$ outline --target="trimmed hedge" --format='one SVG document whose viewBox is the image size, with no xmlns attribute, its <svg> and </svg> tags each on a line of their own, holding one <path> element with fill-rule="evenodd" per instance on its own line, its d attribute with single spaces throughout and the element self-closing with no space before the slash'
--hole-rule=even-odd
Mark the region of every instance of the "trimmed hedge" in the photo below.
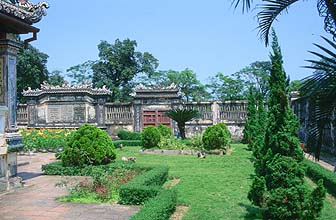
<svg viewBox="0 0 336 220">
<path fill-rule="evenodd" d="M 117 136 L 122 140 L 141 140 L 141 133 L 136 132 L 132 132 L 125 130 L 120 130 L 117 132 Z"/>
<path fill-rule="evenodd" d="M 168 220 L 173 213 L 174 213 L 177 201 L 176 191 L 172 190 L 163 190 L 154 198 L 150 199 L 145 203 L 143 208 L 136 214 L 129 219 L 133 220 Z"/>
<path fill-rule="evenodd" d="M 80 167 L 76 166 L 64 166 L 63 167 L 62 162 L 57 161 L 59 162 L 54 162 L 49 164 L 43 165 L 42 166 L 42 170 L 44 175 L 51 175 L 72 176 L 90 176 L 95 172 L 97 171 L 108 170 L 119 168 L 125 168 L 134 170 L 149 170 L 150 168 L 137 165 L 138 164 L 123 162 L 117 162 L 111 163 L 107 165 L 93 166 Z"/>
<path fill-rule="evenodd" d="M 306 159 L 303 162 L 305 165 L 307 169 L 306 171 L 306 175 L 310 178 L 316 183 L 321 179 L 323 180 L 323 184 L 326 188 L 328 192 L 334 196 L 336 196 L 336 174 L 313 162 Z"/>
<path fill-rule="evenodd" d="M 121 186 L 119 195 L 121 204 L 136 205 L 142 204 L 149 199 L 154 197 L 162 190 L 161 186 L 167 181 L 168 177 L 168 167 L 156 167 L 149 171 L 139 175 L 129 182 Z"/>
<path fill-rule="evenodd" d="M 141 140 L 115 140 L 117 141 L 113 141 L 116 148 L 119 148 L 120 143 L 121 144 L 125 147 L 126 146 L 143 146 L 143 144 Z"/>
</svg>

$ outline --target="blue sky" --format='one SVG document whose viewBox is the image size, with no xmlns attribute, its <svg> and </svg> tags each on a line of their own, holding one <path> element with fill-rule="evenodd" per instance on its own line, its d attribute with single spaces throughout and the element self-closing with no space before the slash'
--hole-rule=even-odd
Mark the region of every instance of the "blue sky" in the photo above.
<svg viewBox="0 0 336 220">
<path fill-rule="evenodd" d="M 218 71 L 228 75 L 237 71 L 255 61 L 269 60 L 270 48 L 266 48 L 258 36 L 257 25 L 254 11 L 243 15 L 240 9 L 234 10 L 230 5 L 230 0 L 171 0 L 167 1 L 151 0 L 101 0 L 97 1 L 61 0 L 49 0 L 50 7 L 47 16 L 35 26 L 41 29 L 37 41 L 33 42 L 33 45 L 49 55 L 48 67 L 50 71 L 59 70 L 65 72 L 67 68 L 81 63 L 88 60 L 96 60 L 98 53 L 97 46 L 101 39 L 113 43 L 117 38 L 122 39 L 129 38 L 137 41 L 139 51 L 152 53 L 160 62 L 159 70 L 182 70 L 186 68 L 192 69 L 204 83 L 209 76 L 214 76 Z M 304 60 L 312 58 L 307 50 L 315 50 L 313 43 L 321 43 L 320 35 L 330 37 L 323 31 L 323 19 L 318 16 L 316 5 L 316 1 L 302 1 L 290 8 L 289 13 L 279 17 L 274 26 L 277 32 L 283 55 L 285 69 L 292 79 L 300 79 L 311 74 L 311 71 L 300 67 L 307 64 Z"/>
</svg>

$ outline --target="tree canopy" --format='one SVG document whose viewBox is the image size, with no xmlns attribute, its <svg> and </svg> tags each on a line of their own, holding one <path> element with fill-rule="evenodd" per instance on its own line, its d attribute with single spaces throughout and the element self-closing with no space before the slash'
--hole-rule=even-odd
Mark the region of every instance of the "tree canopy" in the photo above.
<svg viewBox="0 0 336 220">
<path fill-rule="evenodd" d="M 44 81 L 48 81 L 49 71 L 48 73 L 47 67 L 48 55 L 40 51 L 36 48 L 30 45 L 26 48 L 22 48 L 19 52 L 17 59 L 17 97 L 20 102 L 24 102 L 25 100 L 21 92 L 29 87 L 33 89 L 40 88 L 40 84 Z"/>
<path fill-rule="evenodd" d="M 142 53 L 136 50 L 137 45 L 136 41 L 128 39 L 122 41 L 118 39 L 112 44 L 106 41 L 101 41 L 98 46 L 99 54 L 99 60 L 95 62 L 92 66 L 93 74 L 93 85 L 96 87 L 100 87 L 105 86 L 112 90 L 111 101 L 122 101 L 123 97 L 121 95 L 123 90 L 126 90 L 130 81 L 139 73 L 152 74 L 158 66 L 158 60 L 154 56 L 147 52 Z"/>
</svg>

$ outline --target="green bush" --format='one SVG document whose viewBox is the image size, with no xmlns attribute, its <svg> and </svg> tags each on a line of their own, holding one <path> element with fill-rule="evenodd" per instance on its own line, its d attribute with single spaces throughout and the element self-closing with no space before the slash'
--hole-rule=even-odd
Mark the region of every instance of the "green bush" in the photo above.
<svg viewBox="0 0 336 220">
<path fill-rule="evenodd" d="M 138 205 L 143 203 L 149 199 L 154 197 L 162 190 L 161 186 L 167 181 L 168 175 L 168 167 L 156 167 L 149 171 L 137 176 L 132 180 L 125 184 L 121 186 L 119 196 L 120 194 L 120 203 L 123 204 L 134 205 Z"/>
<path fill-rule="evenodd" d="M 173 137 L 172 136 L 172 133 L 171 128 L 165 125 L 161 124 L 157 127 L 162 137 L 169 138 Z"/>
<path fill-rule="evenodd" d="M 118 137 L 122 140 L 141 140 L 141 133 L 136 132 L 132 132 L 125 130 L 119 130 L 117 134 Z"/>
<path fill-rule="evenodd" d="M 303 162 L 307 169 L 306 171 L 306 175 L 310 178 L 316 183 L 320 180 L 321 180 L 322 178 L 324 187 L 326 188 L 329 193 L 336 197 L 336 174 L 324 168 L 318 164 L 315 163 L 306 159 Z"/>
<path fill-rule="evenodd" d="M 168 220 L 175 210 L 177 197 L 175 191 L 171 190 L 162 190 L 156 197 L 149 200 L 145 203 L 143 208 L 135 215 L 130 218 L 132 220 Z"/>
<path fill-rule="evenodd" d="M 113 141 L 113 142 L 116 148 L 120 147 L 120 143 L 121 145 L 122 143 L 123 147 L 130 146 L 143 146 L 143 144 L 141 140 L 117 140 Z"/>
<path fill-rule="evenodd" d="M 143 129 L 142 136 L 143 147 L 147 149 L 157 147 L 161 139 L 161 135 L 159 131 L 156 127 L 152 126 L 148 126 Z"/>
<path fill-rule="evenodd" d="M 66 146 L 63 153 L 61 157 L 63 165 L 68 166 L 78 166 L 95 165 L 106 164 L 114 160 L 116 156 L 113 143 L 111 139 L 106 132 L 96 127 L 91 125 L 85 124 L 76 131 L 68 138 Z"/>
<path fill-rule="evenodd" d="M 203 150 L 204 147 L 203 146 L 202 135 L 201 134 L 197 134 L 193 136 L 192 136 L 190 140 L 189 139 L 189 144 L 188 144 L 191 148 L 199 150 Z"/>
<path fill-rule="evenodd" d="M 224 129 L 225 124 L 221 123 L 220 124 L 214 125 L 207 128 L 204 133 L 202 139 L 203 144 L 205 149 L 210 150 L 217 149 L 221 149 L 225 152 L 228 145 L 230 141 L 230 133 L 225 130 L 228 128 Z"/>
</svg>

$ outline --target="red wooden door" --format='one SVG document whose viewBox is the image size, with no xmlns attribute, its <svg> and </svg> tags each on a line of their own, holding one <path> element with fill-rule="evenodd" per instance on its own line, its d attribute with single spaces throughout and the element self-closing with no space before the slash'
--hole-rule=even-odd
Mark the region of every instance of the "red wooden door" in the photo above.
<svg viewBox="0 0 336 220">
<path fill-rule="evenodd" d="M 171 127 L 171 120 L 169 117 L 165 116 L 165 111 L 161 111 L 157 110 L 149 111 L 145 110 L 144 112 L 143 110 L 143 127 L 150 126 L 148 125 L 157 126 L 160 124 L 167 125 L 165 126 Z"/>
</svg>

